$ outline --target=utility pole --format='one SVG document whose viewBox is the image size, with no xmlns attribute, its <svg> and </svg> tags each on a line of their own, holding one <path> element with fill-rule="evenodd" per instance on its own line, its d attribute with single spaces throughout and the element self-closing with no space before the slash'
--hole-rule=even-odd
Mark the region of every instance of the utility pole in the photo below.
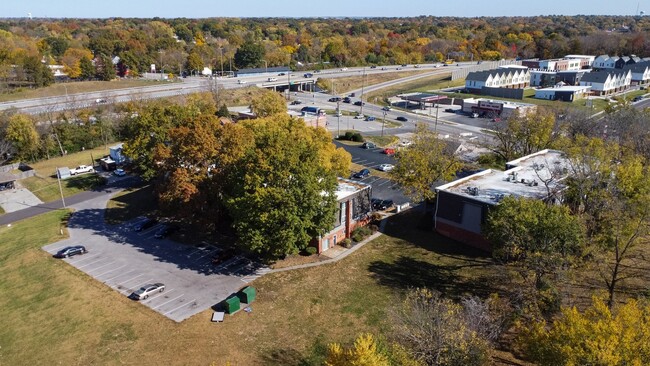
<svg viewBox="0 0 650 366">
<path fill-rule="evenodd" d="M 340 109 L 340 101 L 337 100 L 337 130 L 338 130 L 337 134 L 337 138 L 341 137 L 340 136 L 340 118 L 341 114 Z"/>
<path fill-rule="evenodd" d="M 220 59 L 221 71 L 221 75 L 219 76 L 223 77 L 223 48 L 221 47 L 219 48 L 220 54 Z"/>
<path fill-rule="evenodd" d="M 362 87 L 360 99 L 361 101 L 360 115 L 363 115 L 363 104 L 364 106 L 363 99 L 364 90 L 365 78 L 365 67 L 363 67 L 362 82 Z"/>
<path fill-rule="evenodd" d="M 60 174 L 60 172 L 58 169 L 58 167 L 55 167 L 56 171 L 59 188 L 62 202 L 63 208 L 66 208 L 66 206 L 62 189 Z"/>
<path fill-rule="evenodd" d="M 382 128 L 381 135 L 383 138 L 384 134 L 384 131 L 385 121 L 387 113 L 388 112 L 384 110 L 385 111 L 382 111 L 383 115 Z"/>
</svg>

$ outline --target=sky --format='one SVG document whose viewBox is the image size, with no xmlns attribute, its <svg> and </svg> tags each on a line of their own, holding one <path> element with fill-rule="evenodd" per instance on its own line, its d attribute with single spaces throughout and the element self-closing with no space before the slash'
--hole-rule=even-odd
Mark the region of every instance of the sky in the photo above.
<svg viewBox="0 0 650 366">
<path fill-rule="evenodd" d="M 107 18 L 111 17 L 164 18 L 256 17 L 408 17 L 424 15 L 473 17 L 484 16 L 582 15 L 637 15 L 637 11 L 650 14 L 650 0 L 641 1 L 629 0 L 543 0 L 539 1 L 523 0 L 413 0 L 404 1 L 386 0 L 243 0 L 237 1 L 225 0 L 40 0 L 0 0 L 0 18 L 15 17 L 27 17 L 29 12 L 35 18 Z"/>
</svg>

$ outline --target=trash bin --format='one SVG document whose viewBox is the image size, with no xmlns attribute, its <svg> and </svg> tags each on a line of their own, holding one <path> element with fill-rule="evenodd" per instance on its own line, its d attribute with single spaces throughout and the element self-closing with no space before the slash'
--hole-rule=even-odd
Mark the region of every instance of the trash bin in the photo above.
<svg viewBox="0 0 650 366">
<path fill-rule="evenodd" d="M 240 290 L 240 291 L 237 295 L 240 301 L 240 302 L 248 304 L 252 303 L 255 300 L 256 296 L 256 291 L 254 287 L 248 286 Z"/>
<path fill-rule="evenodd" d="M 240 310 L 240 301 L 238 297 L 237 296 L 233 296 L 225 300 L 225 308 L 227 313 L 229 314 L 233 314 L 238 311 Z"/>
</svg>

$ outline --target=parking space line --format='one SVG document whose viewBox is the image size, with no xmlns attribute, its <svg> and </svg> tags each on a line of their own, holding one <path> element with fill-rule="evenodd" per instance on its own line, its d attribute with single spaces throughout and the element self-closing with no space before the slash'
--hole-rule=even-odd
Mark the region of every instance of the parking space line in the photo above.
<svg viewBox="0 0 650 366">
<path fill-rule="evenodd" d="M 100 266 L 98 267 L 93 268 L 86 271 L 85 272 L 89 274 L 94 271 L 113 264 L 116 261 L 112 261 L 108 263 Z"/>
<path fill-rule="evenodd" d="M 134 290 L 132 289 L 138 289 L 154 280 L 150 278 L 150 279 L 147 280 L 143 282 L 141 282 L 134 286 L 130 287 L 126 289 L 126 292 L 130 292 Z M 119 291 L 122 292 L 124 291 Z"/>
<path fill-rule="evenodd" d="M 185 294 L 182 294 L 178 296 L 177 297 L 167 301 L 167 302 L 164 303 L 152 308 L 152 309 L 157 310 L 161 308 L 163 306 L 169 303 L 170 302 L 177 300 L 177 299 L 182 297 Z"/>
<path fill-rule="evenodd" d="M 138 274 L 140 275 L 131 278 L 118 284 L 118 286 L 123 286 L 123 284 L 127 283 L 134 280 L 140 277 L 145 275 L 143 274 Z"/>
<path fill-rule="evenodd" d="M 124 275 L 131 274 L 129 273 L 133 272 L 137 270 L 131 270 L 125 273 L 122 273 L 120 274 L 105 280 L 103 281 L 106 282 L 107 282 L 116 278 L 120 277 Z"/>
<path fill-rule="evenodd" d="M 114 271 L 119 270 L 127 266 L 126 265 L 126 264 L 122 265 L 120 267 L 114 268 L 110 270 L 97 275 L 93 275 L 94 278 L 99 279 L 99 277 L 106 274 Z"/>
<path fill-rule="evenodd" d="M 192 305 L 195 300 L 196 302 L 196 298 L 178 307 L 167 312 L 166 312 L 162 314 L 166 316 L 169 314 L 179 309 L 188 305 L 188 304 Z"/>
<path fill-rule="evenodd" d="M 213 250 L 195 259 L 198 260 L 199 260 L 209 255 L 212 255 L 217 252 L 221 251 L 221 249 L 217 249 Z"/>
<path fill-rule="evenodd" d="M 171 290 L 166 290 L 162 292 L 158 292 L 155 296 L 154 294 L 155 297 L 151 297 L 143 301 L 139 301 L 142 302 L 140 303 L 147 304 L 153 300 L 164 295 L 166 295 L 174 291 L 176 289 L 169 289 Z"/>
<path fill-rule="evenodd" d="M 68 259 L 68 263 L 74 265 L 76 268 L 76 264 L 83 262 L 87 260 L 91 260 L 99 257 L 104 253 L 91 253 L 93 254 L 79 256 L 75 256 L 67 258 Z"/>
<path fill-rule="evenodd" d="M 76 268 L 81 270 L 86 267 L 93 264 L 100 262 L 105 259 L 101 258 L 97 260 L 89 263 L 87 263 L 81 266 L 77 266 L 75 265 Z"/>
<path fill-rule="evenodd" d="M 388 179 L 385 179 L 385 181 L 378 184 L 378 186 L 382 186 L 386 184 L 390 184 L 392 181 Z"/>
</svg>

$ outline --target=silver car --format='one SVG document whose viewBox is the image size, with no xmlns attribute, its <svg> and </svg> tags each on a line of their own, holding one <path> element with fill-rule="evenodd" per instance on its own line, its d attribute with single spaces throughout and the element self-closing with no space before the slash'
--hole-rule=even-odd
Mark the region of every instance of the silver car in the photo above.
<svg viewBox="0 0 650 366">
<path fill-rule="evenodd" d="M 156 283 L 152 284 L 148 284 L 143 286 L 139 289 L 134 292 L 128 297 L 135 300 L 141 300 L 148 299 L 149 295 L 153 294 L 157 292 L 163 292 L 165 289 L 165 285 L 161 283 Z"/>
</svg>

